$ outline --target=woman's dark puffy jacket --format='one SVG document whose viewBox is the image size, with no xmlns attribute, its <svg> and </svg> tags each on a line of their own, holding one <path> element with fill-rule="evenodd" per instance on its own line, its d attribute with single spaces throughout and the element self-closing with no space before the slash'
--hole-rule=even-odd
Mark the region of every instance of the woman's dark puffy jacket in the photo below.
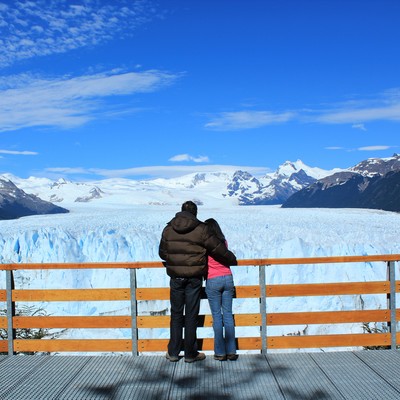
<svg viewBox="0 0 400 400">
<path fill-rule="evenodd" d="M 228 266 L 237 265 L 237 261 L 235 256 L 231 251 L 227 249 L 226 244 L 211 233 L 207 225 L 199 220 L 192 214 L 186 211 L 182 211 L 177 213 L 173 219 L 166 226 L 163 231 L 159 247 L 159 255 L 167 269 L 167 274 L 172 277 L 190 277 L 203 276 L 206 274 L 207 260 L 208 254 L 221 263 Z"/>
</svg>

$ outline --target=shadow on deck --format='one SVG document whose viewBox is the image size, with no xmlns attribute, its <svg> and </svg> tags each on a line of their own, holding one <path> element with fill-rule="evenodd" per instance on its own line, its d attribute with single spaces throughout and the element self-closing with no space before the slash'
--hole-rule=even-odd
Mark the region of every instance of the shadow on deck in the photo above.
<svg viewBox="0 0 400 400">
<path fill-rule="evenodd" d="M 302 399 L 329 399 L 374 400 L 379 398 L 387 400 L 400 398 L 400 352 L 391 350 L 371 351 L 315 353 L 299 353 L 258 355 L 241 355 L 237 361 L 217 362 L 209 355 L 205 361 L 190 364 L 184 363 L 183 359 L 176 363 L 171 363 L 162 356 L 9 356 L 0 356 L 0 399 L 26 400 L 65 399 L 152 399 L 218 400 L 223 399 Z"/>
</svg>

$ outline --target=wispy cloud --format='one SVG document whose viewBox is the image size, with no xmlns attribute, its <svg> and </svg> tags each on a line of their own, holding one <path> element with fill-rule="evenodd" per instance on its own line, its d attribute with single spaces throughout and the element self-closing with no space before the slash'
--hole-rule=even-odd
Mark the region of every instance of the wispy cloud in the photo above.
<svg viewBox="0 0 400 400">
<path fill-rule="evenodd" d="M 209 162 L 209 158 L 206 156 L 199 156 L 195 157 L 188 154 L 180 154 L 170 158 L 169 161 L 176 162 L 192 161 L 198 163 Z"/>
<path fill-rule="evenodd" d="M 339 103 L 312 108 L 293 110 L 242 110 L 218 113 L 211 117 L 209 122 L 205 123 L 205 128 L 215 130 L 226 131 L 243 130 L 257 128 L 273 124 L 281 124 L 294 121 L 301 123 L 336 124 L 351 124 L 352 128 L 367 131 L 365 123 L 375 121 L 391 121 L 400 122 L 400 88 L 394 88 L 369 98 L 363 99 L 357 99 L 346 102 Z"/>
<path fill-rule="evenodd" d="M 360 109 L 353 108 L 349 104 L 349 108 L 337 109 L 339 110 L 322 111 L 320 115 L 313 118 L 315 122 L 331 124 L 352 124 L 356 123 L 359 125 L 364 122 L 383 120 L 394 121 L 400 121 L 400 102 L 396 104 L 385 105 L 380 107 L 367 107 Z"/>
<path fill-rule="evenodd" d="M 240 130 L 257 128 L 268 125 L 287 122 L 295 118 L 295 114 L 291 112 L 275 113 L 268 111 L 238 111 L 234 112 L 223 112 L 214 117 L 210 122 L 206 123 L 205 127 L 214 130 Z"/>
<path fill-rule="evenodd" d="M 5 150 L 1 150 L 0 148 L 0 154 L 17 155 L 38 155 L 38 153 L 37 152 L 29 151 L 21 151 Z"/>
<path fill-rule="evenodd" d="M 81 167 L 57 167 L 53 168 L 48 168 L 44 170 L 47 172 L 58 174 L 61 176 L 76 175 L 86 175 L 91 174 L 93 173 L 89 170 Z"/>
<path fill-rule="evenodd" d="M 334 146 L 329 147 L 325 147 L 326 150 L 340 150 L 348 152 L 357 151 L 378 151 L 389 150 L 389 149 L 398 147 L 399 146 L 381 145 L 375 145 L 373 146 L 366 146 L 355 148 L 349 148 Z"/>
<path fill-rule="evenodd" d="M 49 126 L 63 128 L 69 128 L 79 126 L 98 116 L 103 112 L 111 112 L 104 106 L 108 97 L 112 96 L 131 95 L 137 93 L 153 92 L 173 83 L 180 75 L 154 70 L 139 72 L 132 72 L 114 71 L 77 77 L 52 78 L 43 78 L 26 75 L 20 75 L 0 79 L 0 131 L 6 131 L 35 126 Z M 127 106 L 120 104 L 118 112 L 126 112 Z M 113 105 L 113 113 L 118 113 Z"/>
<path fill-rule="evenodd" d="M 121 0 L 114 2 L 103 0 L 77 0 L 73 2 L 66 0 L 51 1 L 45 0 L 17 0 L 10 2 L 0 1 L 0 66 L 9 66 L 19 60 L 65 52 L 76 49 L 101 44 L 109 41 L 116 37 L 123 37 L 130 36 L 141 25 L 156 17 L 156 12 L 151 0 Z"/>
<path fill-rule="evenodd" d="M 271 171 L 270 169 L 263 167 L 224 165 L 202 165 L 182 166 L 157 166 L 139 167 L 124 169 L 117 169 L 113 170 L 93 168 L 48 168 L 44 171 L 53 175 L 63 176 L 80 175 L 97 176 L 103 178 L 125 178 L 140 177 L 140 179 L 169 178 L 177 177 L 194 173 L 221 172 L 234 172 L 238 170 L 242 170 L 258 176 L 263 175 Z"/>
<path fill-rule="evenodd" d="M 376 151 L 387 150 L 395 146 L 379 145 L 375 145 L 377 146 L 370 146 L 360 147 L 356 150 L 363 151 Z"/>
<path fill-rule="evenodd" d="M 332 124 L 352 124 L 352 127 L 357 129 L 366 130 L 365 123 L 373 121 L 400 121 L 400 88 L 393 88 L 367 98 L 360 98 L 338 104 L 327 108 L 323 108 L 319 110 L 310 111 L 310 120 L 314 122 Z"/>
<path fill-rule="evenodd" d="M 353 123 L 352 128 L 357 129 L 364 131 L 366 131 L 367 130 L 364 125 L 365 124 L 360 123 L 358 124 L 354 124 Z"/>
</svg>

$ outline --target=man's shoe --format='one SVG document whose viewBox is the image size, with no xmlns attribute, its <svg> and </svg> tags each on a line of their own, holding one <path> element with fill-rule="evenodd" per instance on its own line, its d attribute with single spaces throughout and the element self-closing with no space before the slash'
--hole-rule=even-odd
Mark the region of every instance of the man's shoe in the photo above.
<svg viewBox="0 0 400 400">
<path fill-rule="evenodd" d="M 203 353 L 198 353 L 196 357 L 192 358 L 186 358 L 185 356 L 185 362 L 188 363 L 192 363 L 197 361 L 201 361 L 205 359 L 206 357 L 207 356 Z"/>
<path fill-rule="evenodd" d="M 238 354 L 228 354 L 227 357 L 228 360 L 232 361 L 236 361 L 238 358 Z"/>
<path fill-rule="evenodd" d="M 227 356 L 225 355 L 214 355 L 214 360 L 221 361 L 225 361 L 227 360 Z"/>
<path fill-rule="evenodd" d="M 166 356 L 166 358 L 171 362 L 175 362 L 179 361 L 179 357 L 178 356 L 174 356 L 170 355 L 167 351 Z"/>
</svg>

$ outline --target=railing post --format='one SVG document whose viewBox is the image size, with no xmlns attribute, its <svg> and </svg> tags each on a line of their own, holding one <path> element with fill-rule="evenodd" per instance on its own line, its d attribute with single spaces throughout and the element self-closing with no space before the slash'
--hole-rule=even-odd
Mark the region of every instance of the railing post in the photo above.
<svg viewBox="0 0 400 400">
<path fill-rule="evenodd" d="M 390 260 L 387 264 L 387 276 L 390 283 L 390 293 L 387 294 L 387 306 L 390 311 L 390 322 L 388 322 L 388 326 L 390 330 L 391 336 L 391 349 L 396 351 L 397 347 L 397 331 L 396 308 L 396 291 L 395 268 L 395 262 Z"/>
<path fill-rule="evenodd" d="M 261 354 L 266 354 L 267 350 L 267 342 L 266 309 L 266 272 L 265 265 L 259 265 L 259 274 L 260 296 L 260 303 L 261 325 Z"/>
<path fill-rule="evenodd" d="M 136 279 L 136 269 L 131 267 L 130 272 L 130 280 L 131 302 L 131 327 L 132 349 L 132 356 L 138 356 L 138 340 L 137 317 L 137 309 L 136 290 L 137 286 Z"/>
<path fill-rule="evenodd" d="M 14 288 L 14 284 L 13 271 L 11 270 L 6 270 L 6 300 L 7 329 L 8 351 L 8 355 L 15 355 L 14 348 L 15 330 L 13 326 L 13 318 L 15 315 L 15 304 L 12 299 L 12 293 Z"/>
</svg>

